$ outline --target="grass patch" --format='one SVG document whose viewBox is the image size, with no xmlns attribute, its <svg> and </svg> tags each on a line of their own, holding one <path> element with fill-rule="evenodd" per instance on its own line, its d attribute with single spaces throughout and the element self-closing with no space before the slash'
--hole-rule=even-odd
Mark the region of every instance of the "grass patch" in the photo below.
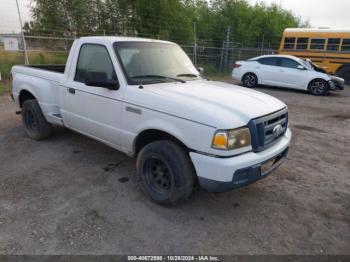
<svg viewBox="0 0 350 262">
<path fill-rule="evenodd" d="M 0 81 L 0 96 L 5 95 L 9 95 L 11 90 L 11 82 L 10 80 L 6 80 L 4 81 Z"/>
<path fill-rule="evenodd" d="M 18 52 L 6 51 L 0 50 L 0 71 L 3 79 L 10 79 L 10 74 L 12 66 L 16 65 L 20 65 L 24 64 L 24 56 L 23 52 Z M 30 64 L 65 64 L 67 59 L 68 53 L 64 52 L 37 52 L 31 51 L 28 55 L 29 60 Z"/>
<path fill-rule="evenodd" d="M 231 75 L 227 73 L 215 73 L 213 74 L 208 74 L 207 76 L 210 80 L 219 81 L 228 81 L 232 79 Z"/>
<path fill-rule="evenodd" d="M 200 67 L 202 67 L 204 70 L 204 76 L 207 77 L 212 80 L 217 81 L 223 81 L 230 80 L 231 78 L 231 72 L 229 71 L 220 72 L 219 67 L 219 66 L 215 64 L 205 63 L 201 63 L 197 66 Z"/>
</svg>

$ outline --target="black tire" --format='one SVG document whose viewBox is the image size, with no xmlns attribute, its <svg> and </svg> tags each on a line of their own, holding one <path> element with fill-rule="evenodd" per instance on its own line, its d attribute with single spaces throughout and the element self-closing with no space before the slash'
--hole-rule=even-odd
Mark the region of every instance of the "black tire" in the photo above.
<svg viewBox="0 0 350 262">
<path fill-rule="evenodd" d="M 346 66 L 348 67 L 344 67 L 339 70 L 336 74 L 336 76 L 343 78 L 345 80 L 345 84 L 348 85 L 350 85 L 350 66 Z"/>
<path fill-rule="evenodd" d="M 257 76 L 253 73 L 246 73 L 242 78 L 242 82 L 243 86 L 247 87 L 248 88 L 254 88 L 258 86 L 258 80 Z"/>
<path fill-rule="evenodd" d="M 150 196 L 152 200 L 158 204 L 166 206 L 175 205 L 189 197 L 193 189 L 195 174 L 194 168 L 187 152 L 181 147 L 173 142 L 166 140 L 151 142 L 143 148 L 138 155 L 137 162 L 137 174 L 142 188 L 146 194 Z"/>
<path fill-rule="evenodd" d="M 312 80 L 309 84 L 309 86 L 308 88 L 310 93 L 316 96 L 321 96 L 327 94 L 328 90 L 329 89 L 328 84 L 325 80 L 319 79 L 314 79 L 316 80 Z"/>
<path fill-rule="evenodd" d="M 46 139 L 52 136 L 53 129 L 51 124 L 47 122 L 45 118 L 37 101 L 33 99 L 27 100 L 23 103 L 22 110 L 22 122 L 25 129 L 27 135 L 31 138 L 35 140 L 41 140 Z"/>
</svg>

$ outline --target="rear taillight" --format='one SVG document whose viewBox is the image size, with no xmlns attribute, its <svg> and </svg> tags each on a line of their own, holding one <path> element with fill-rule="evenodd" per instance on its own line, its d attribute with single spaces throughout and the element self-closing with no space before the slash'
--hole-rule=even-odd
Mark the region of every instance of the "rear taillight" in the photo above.
<svg viewBox="0 0 350 262">
<path fill-rule="evenodd" d="M 233 67 L 234 68 L 238 68 L 242 65 L 241 64 L 235 63 Z"/>
</svg>

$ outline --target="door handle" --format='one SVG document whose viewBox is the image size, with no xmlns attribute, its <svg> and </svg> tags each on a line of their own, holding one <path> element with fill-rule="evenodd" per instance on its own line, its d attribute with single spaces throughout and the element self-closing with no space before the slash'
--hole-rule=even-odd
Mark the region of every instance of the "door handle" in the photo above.
<svg viewBox="0 0 350 262">
<path fill-rule="evenodd" d="M 75 94 L 75 89 L 73 88 L 68 88 L 68 92 L 72 94 Z"/>
</svg>

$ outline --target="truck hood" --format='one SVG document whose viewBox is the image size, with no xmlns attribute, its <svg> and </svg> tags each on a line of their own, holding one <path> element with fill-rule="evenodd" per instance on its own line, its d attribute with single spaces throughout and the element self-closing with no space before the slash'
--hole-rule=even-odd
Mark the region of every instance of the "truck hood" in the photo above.
<svg viewBox="0 0 350 262">
<path fill-rule="evenodd" d="M 128 97 L 132 103 L 193 121 L 217 128 L 223 129 L 244 126 L 252 119 L 275 112 L 282 109 L 287 106 L 283 102 L 269 95 L 249 89 L 235 85 L 221 82 L 202 80 L 188 81 L 185 83 L 166 83 L 150 85 L 145 85 L 143 89 L 133 88 L 132 94 L 128 94 Z"/>
</svg>

